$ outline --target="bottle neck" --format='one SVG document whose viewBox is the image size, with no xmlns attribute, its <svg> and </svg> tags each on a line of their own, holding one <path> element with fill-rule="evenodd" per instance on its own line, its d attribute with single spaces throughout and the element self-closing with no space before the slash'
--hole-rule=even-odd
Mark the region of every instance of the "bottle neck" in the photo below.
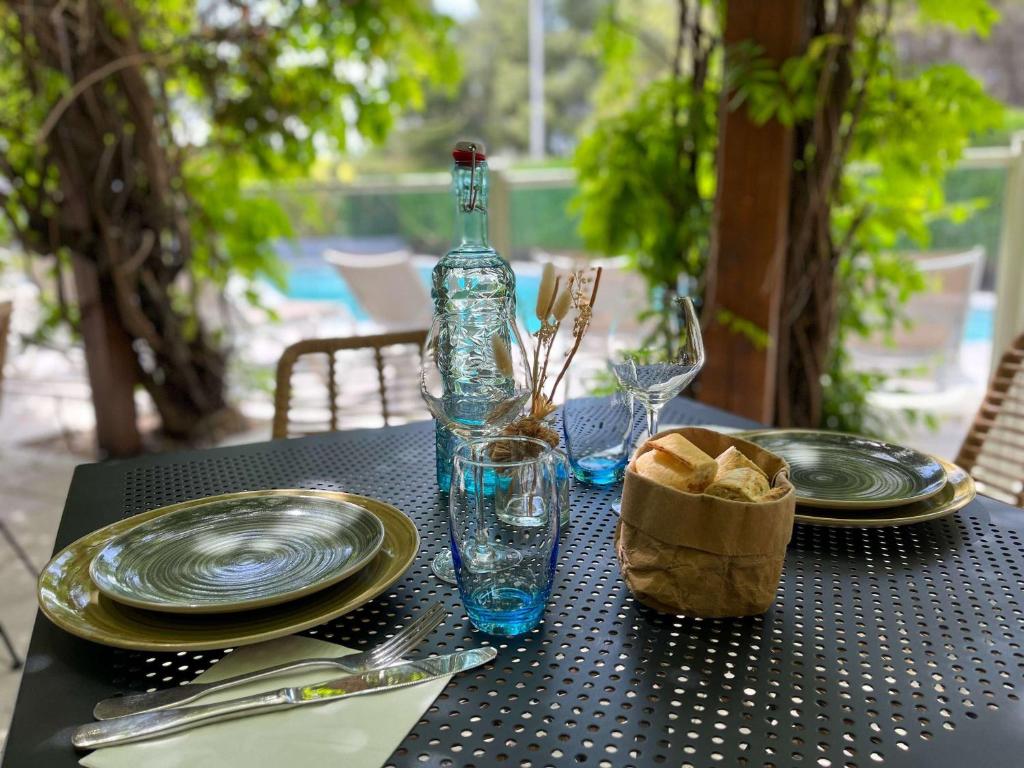
<svg viewBox="0 0 1024 768">
<path fill-rule="evenodd" d="M 453 187 L 456 203 L 456 221 L 455 234 L 457 244 L 461 247 L 488 248 L 487 193 L 488 182 L 487 173 L 487 164 L 479 161 L 474 169 L 469 166 L 455 165 L 453 169 Z"/>
</svg>

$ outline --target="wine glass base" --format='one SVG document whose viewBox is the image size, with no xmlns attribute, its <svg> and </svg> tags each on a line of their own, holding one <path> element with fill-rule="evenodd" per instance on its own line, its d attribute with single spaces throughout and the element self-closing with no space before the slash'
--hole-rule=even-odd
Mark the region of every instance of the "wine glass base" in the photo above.
<svg viewBox="0 0 1024 768">
<path fill-rule="evenodd" d="M 514 567 L 522 561 L 522 555 L 515 548 L 492 543 L 486 546 L 479 546 L 467 551 L 464 560 L 464 567 L 476 573 L 494 572 Z M 457 584 L 452 553 L 448 547 L 438 553 L 431 562 L 431 569 L 436 577 L 447 583 Z"/>
<path fill-rule="evenodd" d="M 438 553 L 433 559 L 431 563 L 431 569 L 435 576 L 446 583 L 453 584 L 457 583 L 454 569 L 454 565 L 452 553 L 449 548 L 445 548 Z"/>
<path fill-rule="evenodd" d="M 467 547 L 463 561 L 465 569 L 477 574 L 486 573 L 493 573 L 517 566 L 523 560 L 521 552 L 514 548 L 495 542 L 491 542 L 485 545 L 478 544 Z"/>
</svg>

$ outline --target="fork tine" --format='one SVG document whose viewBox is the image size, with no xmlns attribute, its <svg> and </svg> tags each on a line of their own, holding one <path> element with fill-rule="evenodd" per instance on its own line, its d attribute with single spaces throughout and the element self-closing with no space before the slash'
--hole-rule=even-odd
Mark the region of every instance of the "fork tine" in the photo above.
<svg viewBox="0 0 1024 768">
<path fill-rule="evenodd" d="M 374 655 L 373 660 L 376 665 L 382 665 L 399 660 L 404 653 L 417 645 L 428 635 L 434 630 L 437 624 L 423 624 L 416 631 L 406 635 L 402 638 L 402 642 L 393 646 L 388 654 Z"/>
<path fill-rule="evenodd" d="M 446 615 L 446 611 L 442 603 L 436 602 L 413 621 L 389 639 L 370 651 L 369 655 L 375 663 L 396 658 L 417 644 L 428 634 L 439 625 Z"/>
<path fill-rule="evenodd" d="M 395 636 L 385 644 L 370 651 L 367 659 L 372 667 L 384 667 L 401 657 L 401 654 L 418 645 L 423 638 L 430 634 L 443 618 L 443 613 L 435 613 L 425 617 L 425 621 L 415 625 L 410 625 L 407 632 Z"/>
<path fill-rule="evenodd" d="M 429 633 L 443 620 L 447 613 L 443 605 L 438 601 L 431 605 L 419 616 L 400 630 L 393 636 L 368 652 L 373 658 L 390 657 L 394 655 L 396 648 L 403 652 L 409 648 L 409 640 L 417 637 L 421 639 L 425 636 L 423 630 Z M 414 643 L 420 641 L 416 639 Z"/>
</svg>

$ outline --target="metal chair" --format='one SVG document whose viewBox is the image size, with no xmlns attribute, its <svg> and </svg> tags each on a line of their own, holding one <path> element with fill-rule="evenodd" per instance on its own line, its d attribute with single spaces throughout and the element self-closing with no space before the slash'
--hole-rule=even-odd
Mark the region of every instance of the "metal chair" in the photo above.
<svg viewBox="0 0 1024 768">
<path fill-rule="evenodd" d="M 283 352 L 277 367 L 273 434 L 274 439 L 339 430 L 342 419 L 352 427 L 386 425 L 409 421 L 429 415 L 422 402 L 419 390 L 419 371 L 422 347 L 427 334 L 426 328 L 367 336 L 304 340 L 291 345 Z M 379 405 L 379 414 L 370 407 L 375 400 Z M 364 375 L 372 369 L 376 371 L 375 377 Z"/>
<path fill-rule="evenodd" d="M 956 462 L 974 477 L 981 492 L 1019 506 L 1024 506 L 1024 334 L 1020 334 L 1003 355 L 972 425 L 960 449 Z"/>
</svg>

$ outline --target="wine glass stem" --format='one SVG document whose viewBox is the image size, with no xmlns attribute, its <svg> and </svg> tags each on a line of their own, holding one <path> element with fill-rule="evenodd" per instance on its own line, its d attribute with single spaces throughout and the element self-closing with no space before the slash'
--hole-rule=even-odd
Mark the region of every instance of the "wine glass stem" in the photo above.
<svg viewBox="0 0 1024 768">
<path fill-rule="evenodd" d="M 646 413 L 648 434 L 648 438 L 652 438 L 658 431 L 658 425 L 661 406 L 648 405 L 646 408 Z"/>
<path fill-rule="evenodd" d="M 477 549 L 477 554 L 484 551 L 484 547 L 482 543 L 486 526 L 486 522 L 484 512 L 484 497 L 483 479 L 484 469 L 478 464 L 473 465 L 475 493 L 475 502 L 477 522 L 477 527 L 475 539 L 475 545 Z"/>
</svg>

